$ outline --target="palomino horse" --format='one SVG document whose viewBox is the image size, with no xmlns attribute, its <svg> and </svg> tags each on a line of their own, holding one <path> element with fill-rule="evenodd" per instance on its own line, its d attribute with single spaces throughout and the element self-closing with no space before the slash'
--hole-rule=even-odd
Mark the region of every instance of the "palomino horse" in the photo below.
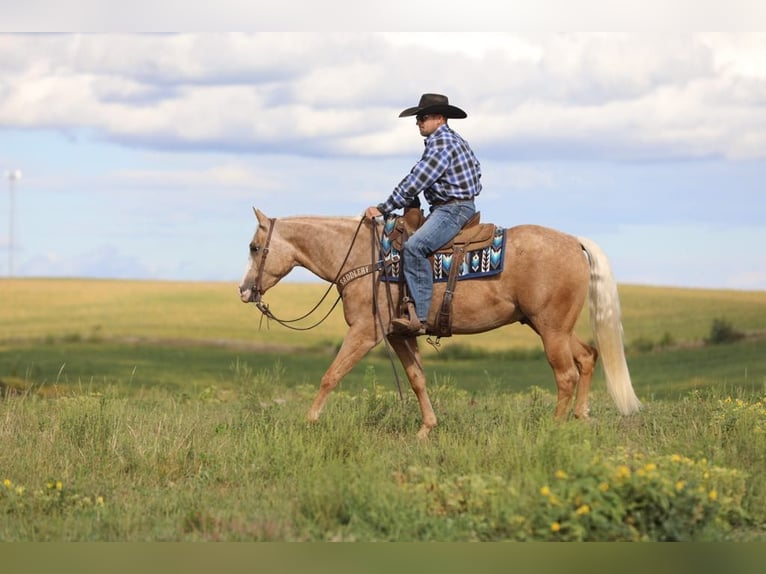
<svg viewBox="0 0 766 574">
<path fill-rule="evenodd" d="M 456 334 L 480 333 L 519 321 L 528 325 L 541 337 L 547 359 L 553 370 L 558 390 L 555 414 L 558 419 L 566 418 L 573 398 L 575 418 L 588 417 L 588 395 L 597 358 L 602 357 L 608 390 L 620 412 L 625 415 L 637 412 L 641 405 L 633 390 L 625 358 L 617 288 L 605 255 L 594 241 L 538 226 L 523 225 L 507 229 L 504 271 L 494 277 L 458 281 L 453 300 L 452 332 Z M 239 288 L 241 301 L 257 303 L 262 311 L 269 312 L 261 302 L 261 296 L 297 266 L 304 267 L 322 279 L 336 284 L 341 296 L 345 320 L 349 328 L 338 353 L 321 380 L 319 391 L 308 412 L 308 420 L 318 420 L 330 392 L 351 369 L 386 336 L 401 362 L 420 406 L 423 424 L 417 435 L 424 439 L 437 422 L 426 388 L 426 381 L 416 338 L 389 333 L 392 306 L 376 304 L 390 299 L 385 289 L 393 289 L 393 301 L 399 300 L 398 286 L 378 283 L 374 270 L 378 251 L 373 240 L 375 223 L 357 218 L 297 217 L 271 219 L 255 209 L 258 227 L 251 241 L 248 267 Z M 587 294 L 589 298 L 591 327 L 598 351 L 578 338 L 573 329 L 583 307 Z M 436 283 L 429 324 L 433 324 L 445 288 L 443 283 Z"/>
</svg>

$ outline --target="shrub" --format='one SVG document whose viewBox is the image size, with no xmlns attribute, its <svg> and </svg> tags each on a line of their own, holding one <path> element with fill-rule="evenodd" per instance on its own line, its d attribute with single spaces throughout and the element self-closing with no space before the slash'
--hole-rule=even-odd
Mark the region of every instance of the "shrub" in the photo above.
<svg viewBox="0 0 766 574">
<path fill-rule="evenodd" d="M 632 341 L 629 348 L 631 351 L 637 354 L 642 354 L 669 348 L 675 345 L 675 340 L 670 332 L 666 331 L 657 342 L 654 341 L 650 338 L 643 336 L 637 338 Z"/>
<path fill-rule="evenodd" d="M 531 515 L 535 539 L 570 541 L 682 541 L 719 539 L 745 516 L 742 504 L 745 489 L 745 476 L 741 471 L 710 465 L 706 459 L 695 460 L 676 454 L 650 459 L 639 453 L 605 460 L 596 459 L 582 468 L 569 471 L 557 470 L 551 483 L 540 488 L 541 503 Z"/>
<path fill-rule="evenodd" d="M 708 344 L 721 344 L 735 342 L 743 338 L 745 334 L 735 329 L 730 322 L 722 318 L 715 318 L 712 323 L 710 333 L 708 337 L 705 341 Z"/>
<path fill-rule="evenodd" d="M 672 347 L 675 343 L 675 339 L 669 331 L 666 331 L 663 335 L 659 342 L 659 346 L 662 348 L 667 348 Z"/>
<path fill-rule="evenodd" d="M 634 352 L 639 353 L 647 353 L 652 351 L 655 347 L 655 343 L 650 339 L 646 337 L 640 337 L 634 340 L 633 340 L 630 347 Z"/>
<path fill-rule="evenodd" d="M 520 497 L 507 479 L 499 475 L 469 474 L 458 476 L 443 474 L 432 468 L 411 467 L 395 476 L 398 486 L 425 506 L 423 511 L 433 516 L 461 522 L 469 527 L 477 539 L 491 539 L 549 541 L 668 541 L 721 540 L 734 527 L 747 520 L 741 503 L 745 493 L 745 474 L 737 470 L 713 466 L 705 459 L 695 460 L 678 454 L 650 458 L 639 453 L 606 459 L 596 458 L 576 469 L 557 470 L 549 483 L 541 486 L 532 499 Z"/>
<path fill-rule="evenodd" d="M 412 466 L 402 472 L 395 473 L 395 479 L 398 486 L 416 506 L 421 506 L 425 514 L 438 518 L 440 523 L 456 525 L 460 525 L 459 530 L 472 532 L 474 540 L 512 539 L 522 540 L 526 538 L 525 531 L 526 518 L 515 512 L 513 501 L 518 500 L 518 494 L 502 476 L 477 473 L 458 475 L 446 475 L 433 468 Z"/>
</svg>

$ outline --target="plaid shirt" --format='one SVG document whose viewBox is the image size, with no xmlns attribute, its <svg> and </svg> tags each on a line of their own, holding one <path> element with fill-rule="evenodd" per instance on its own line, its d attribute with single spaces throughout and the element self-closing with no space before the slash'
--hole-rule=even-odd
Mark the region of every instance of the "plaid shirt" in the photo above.
<svg viewBox="0 0 766 574">
<path fill-rule="evenodd" d="M 443 125 L 425 139 L 425 149 L 421 158 L 411 171 L 395 188 L 387 200 L 376 207 L 385 215 L 399 208 L 405 207 L 422 192 L 430 205 L 436 204 L 455 199 L 462 200 L 469 200 L 479 195 L 482 188 L 480 181 L 481 175 L 480 164 L 467 142 L 447 125 Z"/>
</svg>

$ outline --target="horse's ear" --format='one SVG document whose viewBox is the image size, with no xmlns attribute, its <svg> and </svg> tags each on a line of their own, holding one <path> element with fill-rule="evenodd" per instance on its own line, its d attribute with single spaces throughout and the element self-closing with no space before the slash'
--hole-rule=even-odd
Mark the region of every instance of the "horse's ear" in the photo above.
<svg viewBox="0 0 766 574">
<path fill-rule="evenodd" d="M 253 210 L 256 217 L 259 223 L 259 224 L 264 226 L 268 224 L 269 218 L 262 212 L 258 209 L 254 207 L 253 206 Z"/>
</svg>

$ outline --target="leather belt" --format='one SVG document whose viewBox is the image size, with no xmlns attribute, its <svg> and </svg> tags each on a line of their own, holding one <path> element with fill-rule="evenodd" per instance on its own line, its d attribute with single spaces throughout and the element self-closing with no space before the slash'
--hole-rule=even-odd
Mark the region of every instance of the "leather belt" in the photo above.
<svg viewBox="0 0 766 574">
<path fill-rule="evenodd" d="M 458 202 L 464 202 L 473 201 L 473 198 L 468 199 L 458 198 L 452 198 L 447 200 L 441 201 L 435 201 L 431 203 L 431 207 L 436 207 L 445 205 Z"/>
</svg>

